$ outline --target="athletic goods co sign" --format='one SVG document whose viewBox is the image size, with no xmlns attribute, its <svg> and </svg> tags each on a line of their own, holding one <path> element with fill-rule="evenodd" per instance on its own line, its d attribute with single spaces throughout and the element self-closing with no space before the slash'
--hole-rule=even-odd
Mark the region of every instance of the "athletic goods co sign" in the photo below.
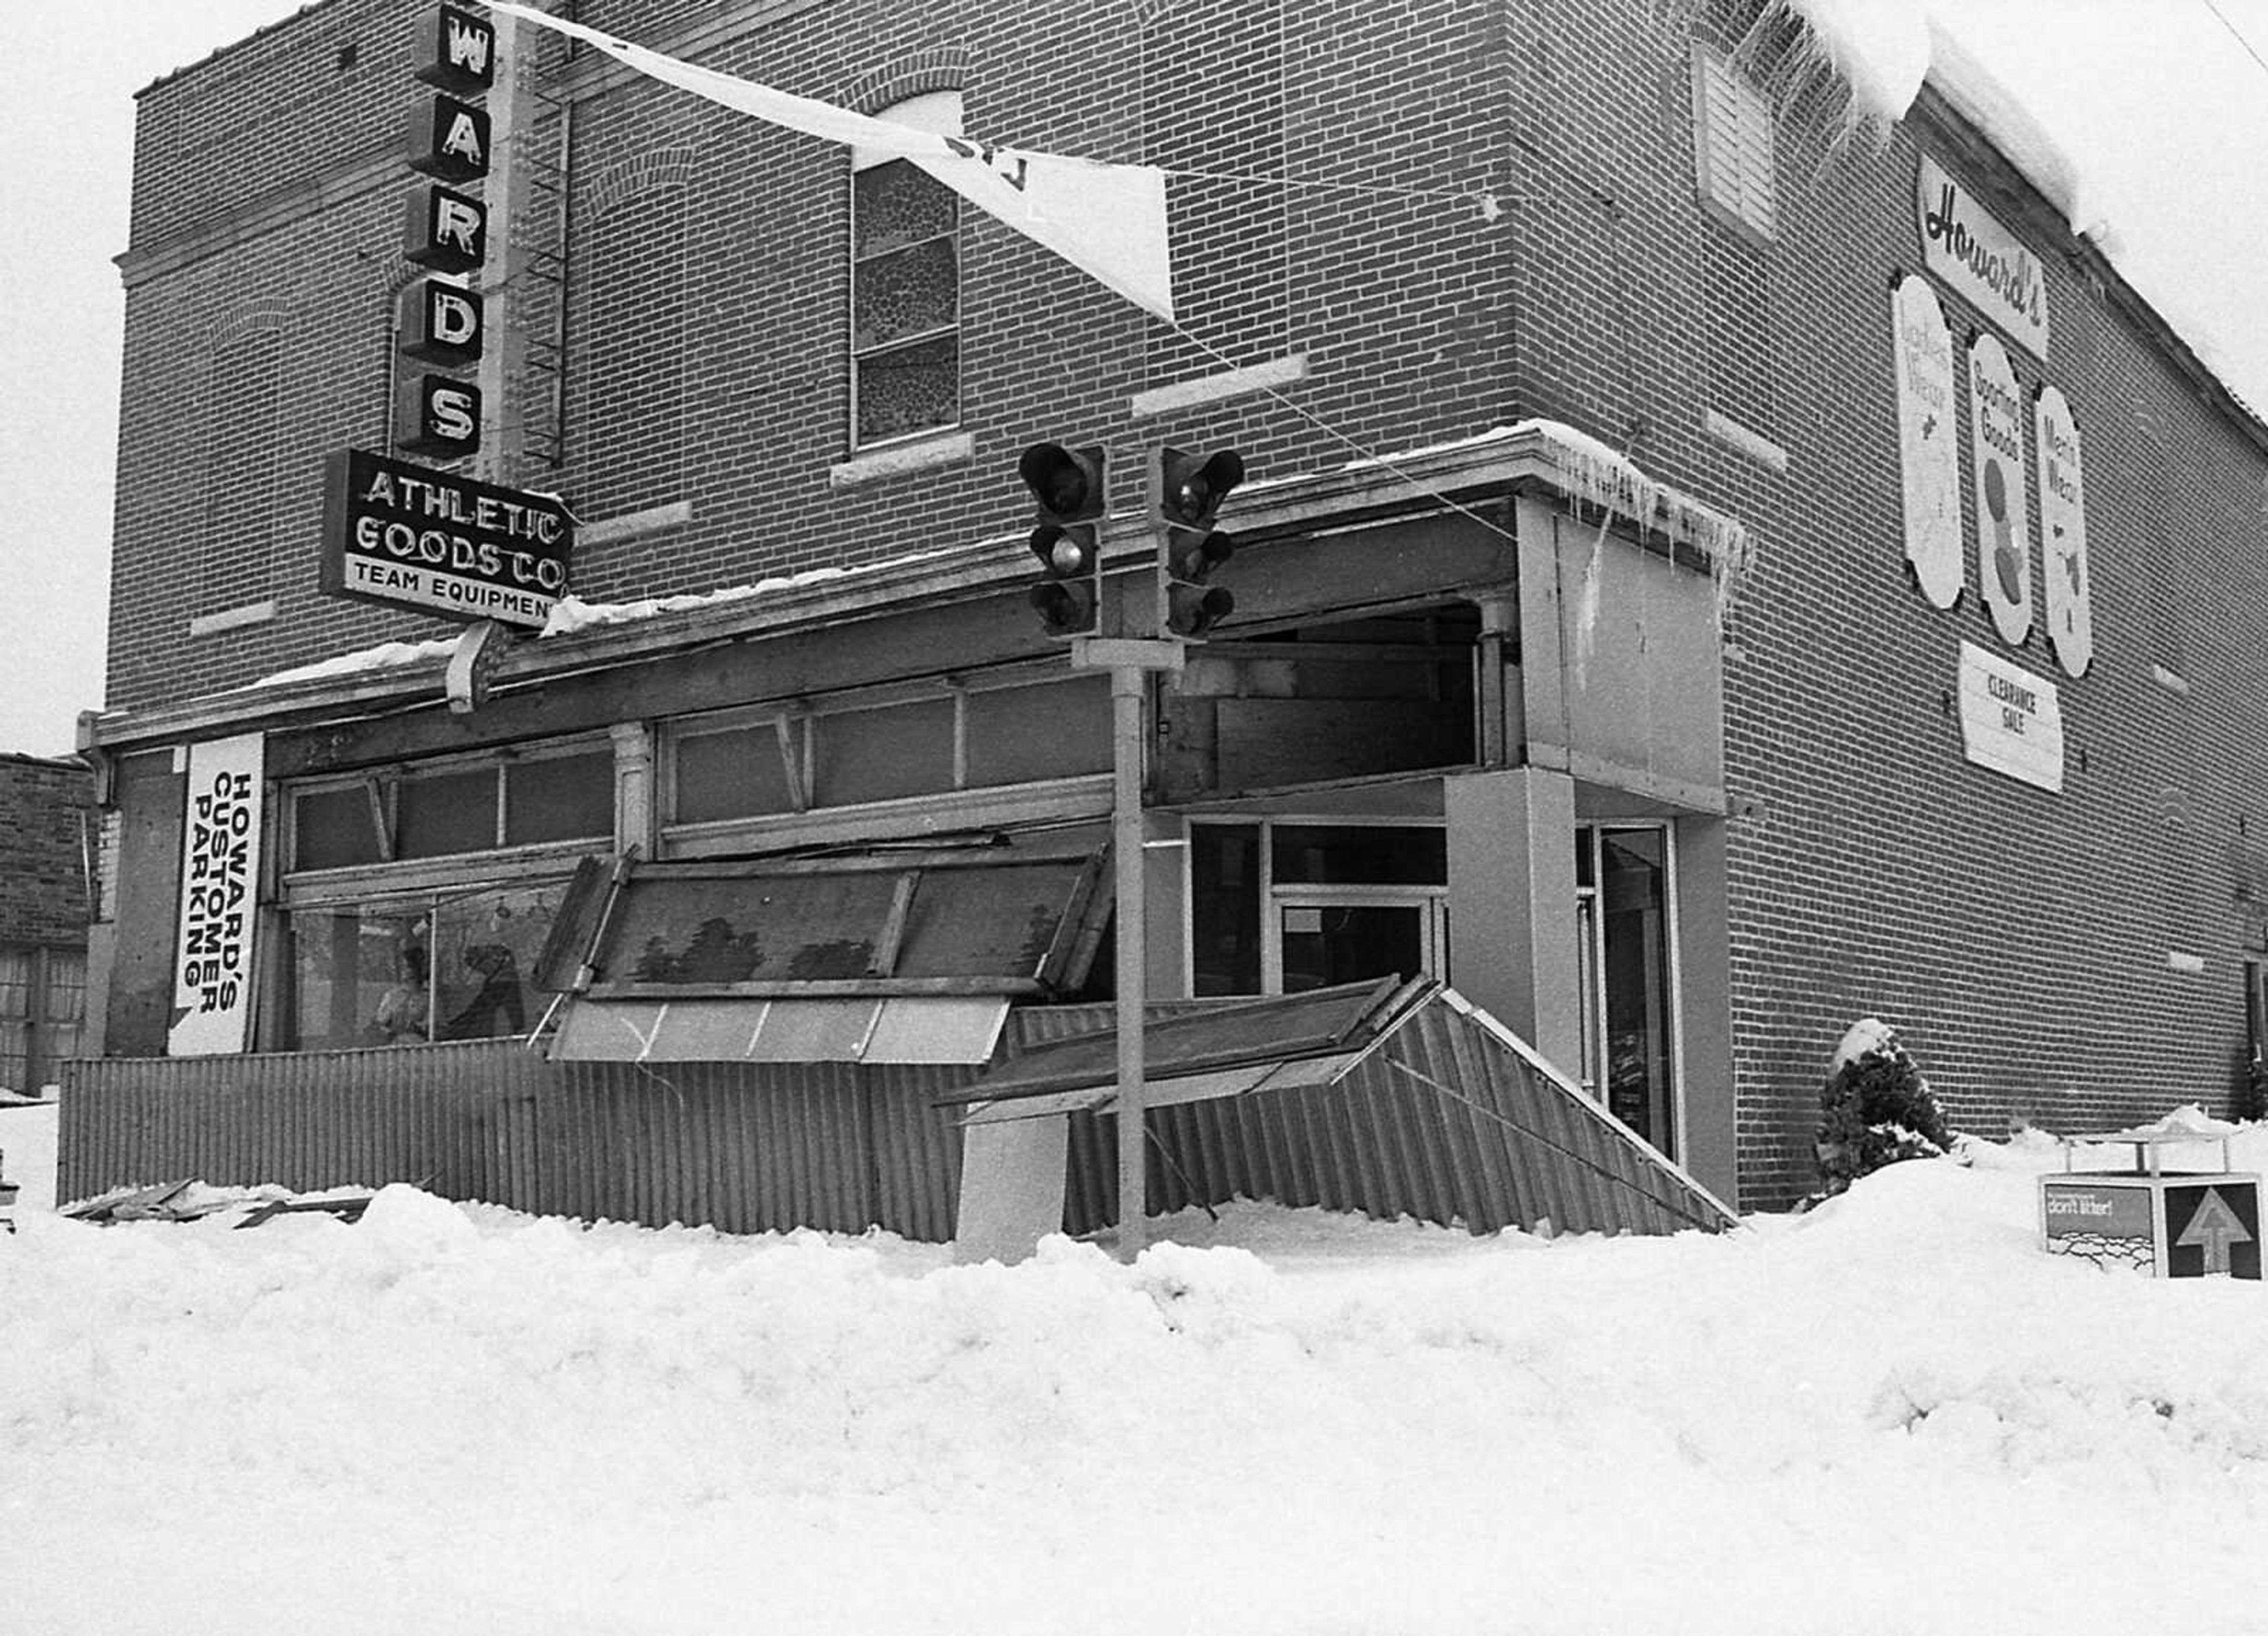
<svg viewBox="0 0 2268 1636">
<path fill-rule="evenodd" d="M 364 452 L 349 450 L 331 457 L 328 466 L 320 588 L 331 594 L 414 608 L 468 622 L 486 620 L 540 630 L 568 588 L 573 522 L 560 499 L 493 485 Z"/>
</svg>

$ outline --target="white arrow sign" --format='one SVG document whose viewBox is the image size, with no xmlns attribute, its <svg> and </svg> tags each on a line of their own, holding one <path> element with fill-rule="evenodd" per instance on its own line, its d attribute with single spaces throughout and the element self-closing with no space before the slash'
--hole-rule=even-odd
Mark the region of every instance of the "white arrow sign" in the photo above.
<svg viewBox="0 0 2268 1636">
<path fill-rule="evenodd" d="M 2217 1190 L 2209 1189 L 2176 1242 L 2181 1247 L 2203 1249 L 2205 1274 L 2226 1276 L 2231 1272 L 2230 1245 L 2252 1242 L 2252 1235 Z"/>
</svg>

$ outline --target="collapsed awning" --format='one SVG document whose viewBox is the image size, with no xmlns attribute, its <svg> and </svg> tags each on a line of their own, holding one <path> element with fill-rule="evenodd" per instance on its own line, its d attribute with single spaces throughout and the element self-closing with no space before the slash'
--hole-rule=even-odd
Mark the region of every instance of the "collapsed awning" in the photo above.
<svg viewBox="0 0 2268 1636">
<path fill-rule="evenodd" d="M 1274 998 L 1168 1002 L 1145 1009 L 1144 1088 L 1153 1210 L 1248 1198 L 1463 1225 L 1476 1233 L 1503 1229 L 1650 1234 L 1734 1226 L 1735 1214 L 1695 1176 L 1615 1116 L 1503 1024 L 1439 982 L 1388 980 Z M 1116 1033 L 1107 1007 L 1022 1008 L 1005 1061 L 973 1082 L 932 1096 L 965 1127 L 956 1241 L 965 1259 L 1017 1257 L 1054 1230 L 1086 1231 L 1116 1220 L 1116 1136 L 1101 1128 L 1117 1103 Z"/>
<path fill-rule="evenodd" d="M 587 859 L 569 892 L 537 969 L 538 985 L 569 997 L 549 1048 L 555 1060 L 930 1063 L 989 1061 L 1014 999 L 1054 998 L 1083 982 L 1109 912 L 1109 895 L 1097 889 L 1105 858 L 1093 848 L 1070 851 L 1002 845 L 882 849 L 847 856 L 661 862 Z"/>
</svg>

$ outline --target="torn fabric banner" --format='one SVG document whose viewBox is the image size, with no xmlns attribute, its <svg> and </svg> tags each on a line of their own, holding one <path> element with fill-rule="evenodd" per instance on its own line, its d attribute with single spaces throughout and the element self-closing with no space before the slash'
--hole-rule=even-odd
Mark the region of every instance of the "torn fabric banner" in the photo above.
<svg viewBox="0 0 2268 1636">
<path fill-rule="evenodd" d="M 1163 171 L 1153 166 L 1123 165 L 998 147 L 912 129 L 687 63 L 508 0 L 482 0 L 490 9 L 585 41 L 641 72 L 746 114 L 818 137 L 905 157 L 967 200 L 1061 256 L 1145 311 L 1170 323 L 1174 318 Z"/>
</svg>

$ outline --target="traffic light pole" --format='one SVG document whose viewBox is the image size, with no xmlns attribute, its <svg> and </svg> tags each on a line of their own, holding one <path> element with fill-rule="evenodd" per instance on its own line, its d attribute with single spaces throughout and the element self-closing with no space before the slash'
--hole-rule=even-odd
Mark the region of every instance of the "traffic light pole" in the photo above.
<svg viewBox="0 0 2268 1636">
<path fill-rule="evenodd" d="M 1180 670 L 1183 662 L 1183 645 L 1174 641 L 1123 638 L 1080 638 L 1072 644 L 1071 663 L 1075 668 L 1108 668 L 1110 674 L 1113 712 L 1113 844 L 1115 882 L 1116 1099 L 1119 1255 L 1130 1261 L 1146 1244 L 1146 1093 L 1144 1024 L 1146 994 L 1146 952 L 1143 824 L 1141 798 L 1145 734 L 1146 674 L 1152 670 Z"/>
</svg>

